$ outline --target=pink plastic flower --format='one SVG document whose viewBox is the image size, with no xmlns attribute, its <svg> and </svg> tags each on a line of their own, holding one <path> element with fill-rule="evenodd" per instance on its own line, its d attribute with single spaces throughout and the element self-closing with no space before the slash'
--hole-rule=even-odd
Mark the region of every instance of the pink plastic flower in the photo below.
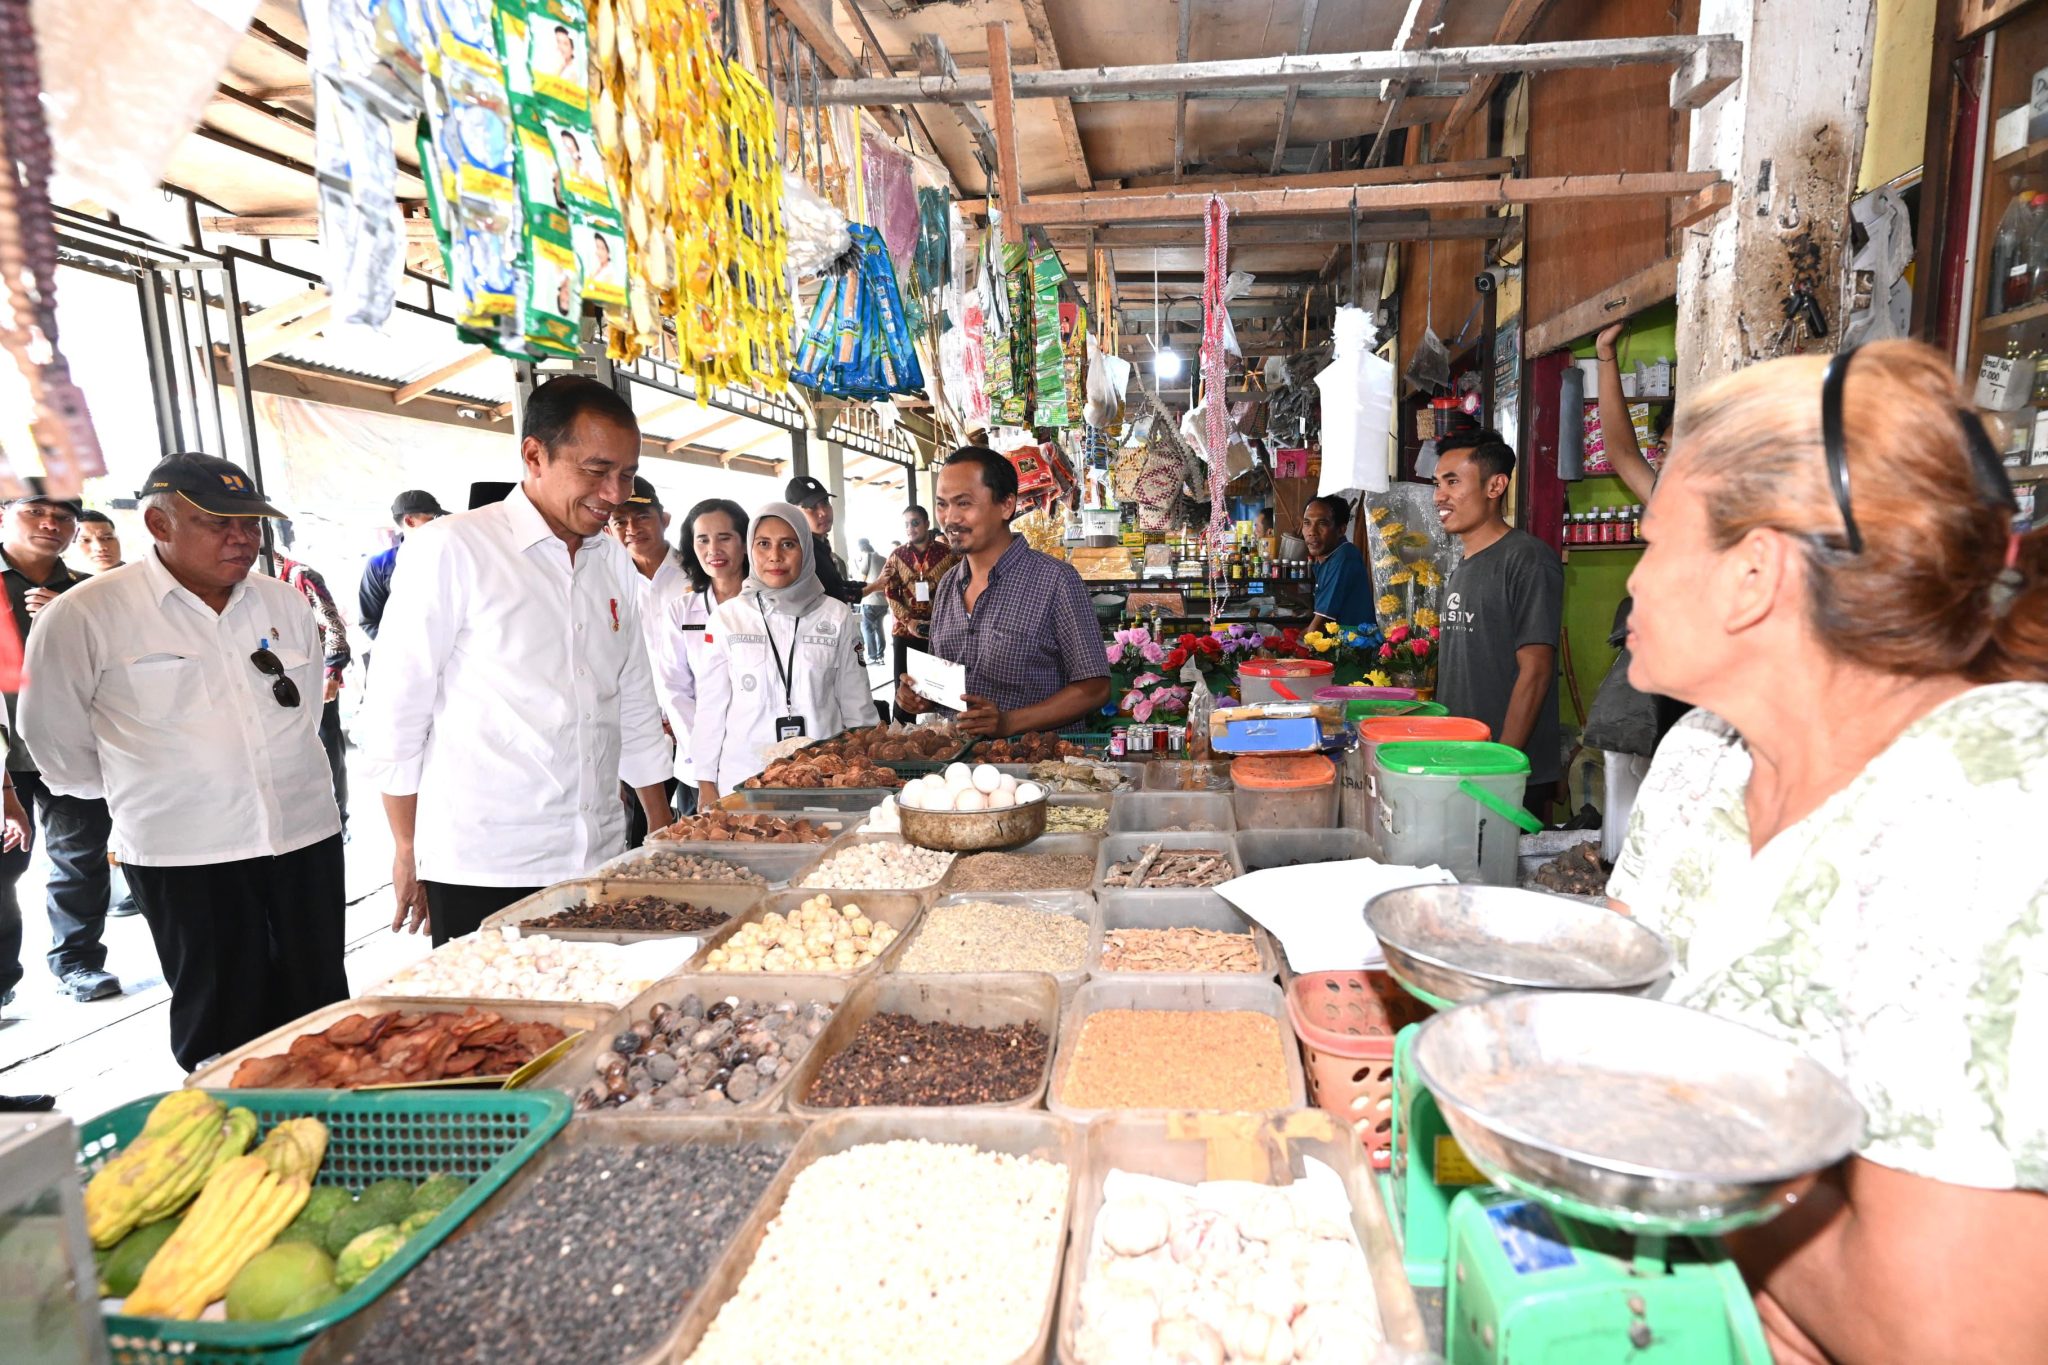
<svg viewBox="0 0 2048 1365">
<path fill-rule="evenodd" d="M 1149 720 L 1154 710 L 1154 703 L 1152 699 L 1147 698 L 1139 700 L 1132 711 L 1133 718 L 1141 722 Z"/>
<path fill-rule="evenodd" d="M 1132 687 L 1140 689 L 1157 685 L 1164 680 L 1160 674 L 1148 671 L 1139 675 L 1132 680 Z"/>
<path fill-rule="evenodd" d="M 1146 662 L 1155 664 L 1160 663 L 1164 660 L 1166 652 L 1159 644 L 1147 641 L 1141 649 L 1141 656 Z"/>
</svg>

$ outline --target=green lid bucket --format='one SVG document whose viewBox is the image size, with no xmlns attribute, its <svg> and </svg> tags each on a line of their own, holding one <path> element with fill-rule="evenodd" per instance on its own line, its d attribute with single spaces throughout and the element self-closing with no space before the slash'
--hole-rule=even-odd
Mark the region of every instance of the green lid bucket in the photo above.
<svg viewBox="0 0 2048 1365">
<path fill-rule="evenodd" d="M 1530 770 L 1529 760 L 1522 752 L 1509 746 L 1491 742 L 1447 741 L 1408 741 L 1384 743 L 1377 750 L 1377 762 L 1388 772 L 1425 776 L 1458 777 L 1527 774 Z"/>
<path fill-rule="evenodd" d="M 1345 702 L 1345 718 L 1348 722 L 1397 717 L 1440 717 L 1449 715 L 1448 709 L 1439 703 L 1419 700 L 1385 699 L 1358 699 Z"/>
</svg>

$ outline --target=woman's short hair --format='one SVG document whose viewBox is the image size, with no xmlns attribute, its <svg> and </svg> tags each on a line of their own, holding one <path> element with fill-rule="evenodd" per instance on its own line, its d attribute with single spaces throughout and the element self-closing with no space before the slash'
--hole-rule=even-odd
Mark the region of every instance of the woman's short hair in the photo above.
<svg viewBox="0 0 2048 1365">
<path fill-rule="evenodd" d="M 680 532 L 678 549 L 682 566 L 692 591 L 703 591 L 711 586 L 711 578 L 699 560 L 694 547 L 695 523 L 701 516 L 712 513 L 723 513 L 729 518 L 735 534 L 741 542 L 740 556 L 744 566 L 748 560 L 747 534 L 750 522 L 747 512 L 735 501 L 722 498 L 707 498 L 694 505 L 683 520 Z"/>
<path fill-rule="evenodd" d="M 1701 484 L 1711 538 L 1724 550 L 1759 528 L 1794 536 L 1804 546 L 1812 622 L 1828 649 L 1862 666 L 1900 674 L 1955 672 L 1975 682 L 2048 681 L 2048 529 L 2014 537 L 2012 508 L 1986 496 L 1974 475 L 1963 420 L 1967 400 L 1946 357 L 1920 342 L 1884 341 L 1863 346 L 1843 382 L 1843 437 L 1862 552 L 1850 553 L 1828 473 L 1822 425 L 1822 379 L 1829 357 L 1793 357 L 1750 367 L 1713 383 L 1679 411 L 1670 469 Z M 2010 558 L 2017 575 L 2000 584 Z"/>
</svg>

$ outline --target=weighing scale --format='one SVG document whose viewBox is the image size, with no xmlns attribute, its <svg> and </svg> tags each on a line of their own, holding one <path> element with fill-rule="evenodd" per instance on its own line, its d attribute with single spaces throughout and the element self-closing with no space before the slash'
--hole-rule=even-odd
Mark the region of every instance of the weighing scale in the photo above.
<svg viewBox="0 0 2048 1365">
<path fill-rule="evenodd" d="M 1862 1112 L 1843 1084 L 1796 1048 L 1728 1020 L 1636 997 L 1669 974 L 1670 949 L 1654 932 L 1597 904 L 1503 888 L 1432 885 L 1378 896 L 1365 912 L 1397 981 L 1442 1013 L 1397 1037 L 1392 1172 L 1386 1177 L 1412 1280 L 1445 1288 L 1445 1352 L 1450 1365 L 1670 1362 L 1674 1365 L 1769 1365 L 1770 1357 L 1747 1287 L 1716 1234 L 1773 1217 L 1804 1178 L 1846 1156 L 1862 1133 Z"/>
</svg>

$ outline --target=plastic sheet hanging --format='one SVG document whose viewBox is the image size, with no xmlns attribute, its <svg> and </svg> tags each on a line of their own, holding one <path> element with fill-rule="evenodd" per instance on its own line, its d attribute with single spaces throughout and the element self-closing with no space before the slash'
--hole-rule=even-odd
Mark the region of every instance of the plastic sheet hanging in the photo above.
<svg viewBox="0 0 2048 1365">
<path fill-rule="evenodd" d="M 1334 322 L 1335 354 L 1331 363 L 1314 377 L 1321 399 L 1322 472 L 1318 492 L 1325 495 L 1360 490 L 1383 493 L 1389 486 L 1388 458 L 1395 392 L 1394 367 L 1373 351 L 1374 326 L 1370 315 L 1355 307 L 1339 308 Z"/>
<path fill-rule="evenodd" d="M 919 392 L 924 388 L 923 374 L 907 330 L 893 268 L 885 242 L 875 228 L 853 223 L 848 229 L 858 255 L 851 265 L 829 278 L 814 304 L 790 376 L 820 393 L 867 399 Z"/>
</svg>

